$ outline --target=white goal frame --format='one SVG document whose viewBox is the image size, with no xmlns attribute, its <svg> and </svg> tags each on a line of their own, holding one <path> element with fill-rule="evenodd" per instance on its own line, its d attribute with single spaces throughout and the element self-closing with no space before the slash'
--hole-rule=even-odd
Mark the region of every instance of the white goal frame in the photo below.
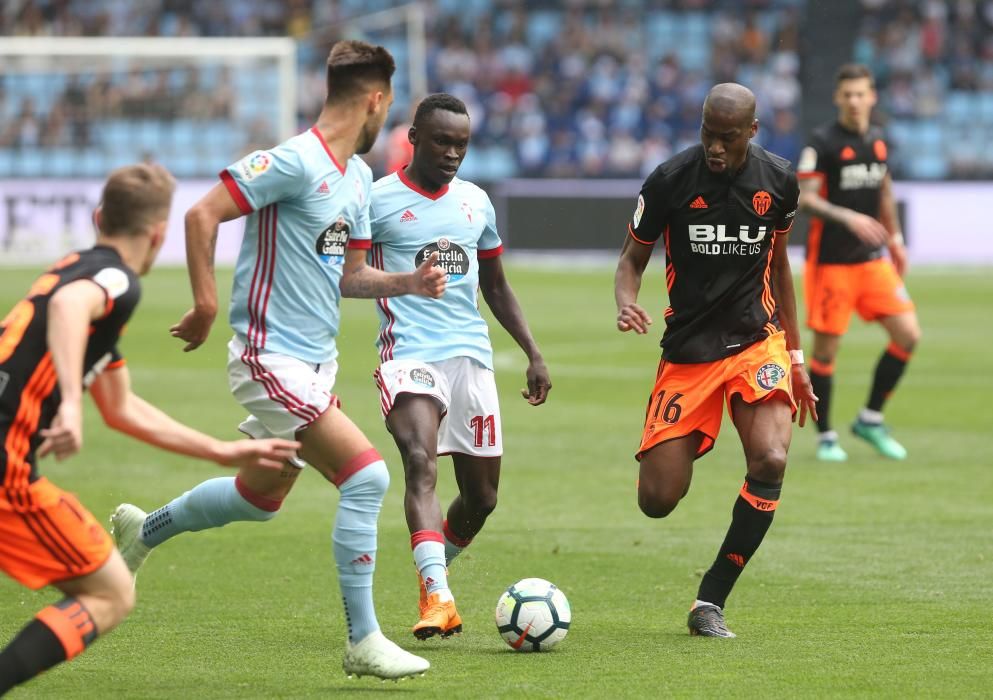
<svg viewBox="0 0 993 700">
<path fill-rule="evenodd" d="M 15 68 L 9 64 L 18 61 L 17 71 L 26 73 L 51 67 L 46 59 L 64 57 L 135 57 L 142 58 L 201 57 L 257 59 L 261 56 L 270 56 L 275 59 L 279 76 L 277 109 L 278 117 L 276 127 L 280 140 L 284 140 L 296 134 L 296 102 L 297 93 L 296 42 L 288 38 L 188 38 L 126 37 L 104 38 L 76 37 L 57 38 L 49 37 L 3 37 L 0 43 L 0 63 L 6 74 Z"/>
</svg>

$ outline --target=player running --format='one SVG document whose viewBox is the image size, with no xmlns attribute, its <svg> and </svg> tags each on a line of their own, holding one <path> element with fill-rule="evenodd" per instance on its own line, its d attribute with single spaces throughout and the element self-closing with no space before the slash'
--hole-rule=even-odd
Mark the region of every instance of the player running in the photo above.
<svg viewBox="0 0 993 700">
<path fill-rule="evenodd" d="M 374 611 L 372 589 L 377 543 L 377 517 L 390 479 L 383 459 L 358 427 L 340 410 L 332 389 L 335 381 L 340 295 L 374 298 L 408 293 L 436 297 L 444 293 L 444 271 L 432 268 L 434 256 L 409 273 L 387 274 L 365 265 L 370 236 L 368 211 L 371 171 L 356 154 L 369 152 L 386 118 L 392 99 L 393 58 L 385 49 L 353 40 L 335 44 L 327 61 L 328 98 L 314 127 L 270 150 L 255 152 L 221 172 L 221 181 L 186 216 L 187 253 L 195 305 L 171 331 L 187 343 L 185 350 L 193 350 L 205 342 L 217 312 L 217 297 L 212 263 L 218 223 L 247 215 L 245 234 L 236 267 L 229 319 L 236 333 L 228 346 L 228 376 L 233 395 L 250 414 L 239 429 L 253 437 L 295 437 L 303 444 L 298 456 L 288 461 L 281 473 L 243 468 L 235 478 L 208 480 L 150 514 L 123 503 L 112 517 L 115 536 L 131 571 L 137 570 L 151 549 L 178 534 L 222 526 L 234 521 L 267 521 L 274 517 L 307 462 L 339 488 L 340 498 L 333 533 L 333 549 L 349 632 L 343 664 L 345 673 L 395 679 L 424 672 L 429 662 L 401 649 L 382 634 Z"/>
<path fill-rule="evenodd" d="M 38 473 L 37 459 L 51 453 L 61 460 L 78 452 L 82 445 L 82 395 L 87 386 L 108 426 L 160 448 L 230 466 L 277 469 L 299 444 L 283 440 L 221 442 L 173 420 L 131 391 L 129 372 L 116 344 L 141 295 L 138 277 L 148 272 L 163 242 L 175 181 L 161 166 L 137 165 L 115 170 L 106 182 L 94 220 L 98 230 L 95 247 L 68 255 L 39 277 L 27 294 L 0 323 L 0 476 L 0 569 L 32 590 L 53 584 L 66 597 L 40 611 L 0 653 L 0 694 L 83 652 L 97 637 L 110 631 L 128 615 L 134 604 L 132 578 L 108 534 L 72 494 L 62 490 Z"/>
<path fill-rule="evenodd" d="M 484 190 L 455 176 L 469 146 L 470 122 L 465 103 L 448 94 L 434 94 L 420 102 L 408 137 L 414 149 L 410 165 L 374 183 L 370 213 L 372 233 L 372 265 L 386 271 L 408 274 L 436 254 L 448 275 L 448 288 L 440 301 L 409 296 L 378 300 L 380 368 L 374 373 L 381 397 L 383 415 L 402 456 L 406 476 L 405 509 L 415 564 L 421 581 L 420 617 L 412 632 L 419 640 L 439 635 L 445 638 L 461 631 L 462 623 L 448 584 L 446 566 L 473 540 L 496 505 L 502 450 L 501 421 L 488 328 L 478 309 L 477 288 L 499 322 L 521 347 L 528 359 L 524 397 L 532 406 L 544 403 L 551 385 L 544 361 L 501 266 L 502 243 L 496 227 L 494 210 Z M 452 455 L 459 493 L 449 506 L 444 522 L 436 490 L 438 455 Z"/>
<path fill-rule="evenodd" d="M 757 130 L 754 95 L 742 85 L 727 83 L 715 86 L 704 101 L 700 146 L 693 146 L 660 165 L 644 183 L 617 266 L 615 285 L 618 330 L 646 334 L 652 320 L 636 300 L 655 241 L 664 238 L 669 301 L 659 369 L 648 404 L 640 451 L 639 506 L 648 517 L 661 518 L 670 514 L 689 489 L 694 461 L 714 447 L 725 402 L 745 451 L 747 474 L 732 512 L 732 522 L 716 559 L 703 578 L 687 621 L 691 636 L 734 637 L 725 624 L 723 607 L 737 578 L 762 542 L 779 502 L 791 433 L 791 419 L 799 403 L 799 425 L 803 427 L 808 411 L 816 416 L 815 397 L 804 369 L 786 241 L 797 207 L 798 183 L 787 161 L 749 142 Z"/>
<path fill-rule="evenodd" d="M 835 360 L 853 310 L 865 321 L 878 321 L 889 335 L 889 343 L 877 363 L 867 402 L 850 428 L 854 435 L 870 443 L 881 455 L 897 460 L 906 458 L 906 449 L 890 435 L 883 421 L 883 407 L 902 376 L 921 333 L 914 307 L 902 280 L 907 268 L 907 257 L 887 165 L 887 146 L 881 129 L 870 124 L 871 111 L 876 102 L 873 75 L 864 65 L 843 65 L 836 77 L 835 103 L 838 108 L 838 119 L 815 130 L 799 161 L 798 174 L 801 179 L 801 208 L 812 215 L 804 276 L 808 325 L 814 332 L 814 345 L 809 367 L 813 387 L 819 398 L 817 459 L 842 462 L 848 458 L 829 422 Z"/>
</svg>

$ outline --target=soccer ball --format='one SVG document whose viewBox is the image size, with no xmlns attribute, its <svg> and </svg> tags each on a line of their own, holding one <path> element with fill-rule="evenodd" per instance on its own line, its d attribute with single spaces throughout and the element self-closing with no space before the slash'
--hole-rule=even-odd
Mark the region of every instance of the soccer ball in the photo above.
<svg viewBox="0 0 993 700">
<path fill-rule="evenodd" d="M 501 595 L 497 603 L 495 614 L 497 630 L 510 647 L 518 651 L 542 651 L 550 648 L 566 637 L 571 621 L 571 609 L 565 594 L 549 581 L 538 578 L 526 578 L 512 585 Z"/>
</svg>

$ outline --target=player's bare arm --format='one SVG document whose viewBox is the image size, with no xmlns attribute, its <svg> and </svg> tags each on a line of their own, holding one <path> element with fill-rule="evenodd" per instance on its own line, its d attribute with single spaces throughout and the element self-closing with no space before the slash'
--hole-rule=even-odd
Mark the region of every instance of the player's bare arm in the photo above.
<svg viewBox="0 0 993 700">
<path fill-rule="evenodd" d="M 340 286 L 342 296 L 353 298 L 378 298 L 399 296 L 410 294 L 440 299 L 445 290 L 447 274 L 443 269 L 435 265 L 438 259 L 438 253 L 434 253 L 411 273 L 390 273 L 372 267 L 367 264 L 365 249 L 347 249 Z"/>
<path fill-rule="evenodd" d="M 526 371 L 527 389 L 521 389 L 521 395 L 532 405 L 539 405 L 545 402 L 552 385 L 548 371 L 540 351 L 533 337 L 517 299 L 506 277 L 500 257 L 484 258 L 479 261 L 479 278 L 480 288 L 484 299 L 498 321 L 524 351 L 529 363 Z"/>
<path fill-rule="evenodd" d="M 82 445 L 82 415 L 83 369 L 90 324 L 104 313 L 107 297 L 102 288 L 90 280 L 78 280 L 59 289 L 49 301 L 48 310 L 47 340 L 57 377 L 61 400 L 58 411 L 49 428 L 40 432 L 44 439 L 38 451 L 40 457 L 53 452 L 57 459 L 61 460 L 78 452 Z"/>
<path fill-rule="evenodd" d="M 615 274 L 614 289 L 617 308 L 617 327 L 621 332 L 634 331 L 638 334 L 646 334 L 652 322 L 651 318 L 637 302 L 643 275 L 649 261 L 653 247 L 636 241 L 632 236 L 627 236 L 623 245 Z"/>
<path fill-rule="evenodd" d="M 870 216 L 855 211 L 851 209 L 833 204 L 823 197 L 820 193 L 821 181 L 819 177 L 810 177 L 800 180 L 800 208 L 809 214 L 844 225 L 857 237 L 864 242 L 871 245 L 880 246 L 888 242 L 890 235 L 882 223 Z"/>
<path fill-rule="evenodd" d="M 880 221 L 889 234 L 887 244 L 891 258 L 901 278 L 905 275 L 908 265 L 907 253 L 900 224 L 891 174 L 887 173 L 884 178 L 880 188 Z"/>
<path fill-rule="evenodd" d="M 146 443 L 171 452 L 214 462 L 223 466 L 239 468 L 243 467 L 279 470 L 287 459 L 295 455 L 301 443 L 279 439 L 222 441 L 200 432 L 175 420 L 159 409 L 132 392 L 129 372 L 125 365 L 101 373 L 90 388 L 90 392 L 106 424 L 110 427 Z"/>
<path fill-rule="evenodd" d="M 800 330 L 797 318 L 795 295 L 792 272 L 787 252 L 787 235 L 777 234 L 775 239 L 771 270 L 772 293 L 776 303 L 779 322 L 784 332 L 788 351 L 801 350 Z M 817 398 L 812 389 L 809 377 L 806 372 L 801 358 L 797 357 L 791 364 L 791 375 L 793 396 L 799 407 L 798 426 L 804 427 L 808 412 L 815 421 L 817 417 L 816 408 Z"/>
<path fill-rule="evenodd" d="M 240 217 L 242 213 L 226 188 L 221 184 L 217 184 L 186 213 L 185 221 L 187 265 L 195 304 L 179 322 L 170 328 L 170 335 L 186 342 L 184 353 L 194 350 L 206 341 L 218 310 L 217 293 L 214 269 L 214 260 L 219 224 Z"/>
</svg>

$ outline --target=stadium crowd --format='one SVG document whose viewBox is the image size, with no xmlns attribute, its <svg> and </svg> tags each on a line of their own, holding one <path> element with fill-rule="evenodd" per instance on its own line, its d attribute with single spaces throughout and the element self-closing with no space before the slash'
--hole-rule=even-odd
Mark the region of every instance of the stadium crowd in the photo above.
<svg viewBox="0 0 993 700">
<path fill-rule="evenodd" d="M 453 93 L 468 103 L 473 120 L 473 149 L 465 165 L 469 175 L 483 180 L 514 176 L 638 177 L 697 138 L 699 102 L 712 83 L 737 80 L 752 87 L 762 108 L 759 143 L 795 161 L 804 136 L 799 132 L 802 0 L 656 0 L 645 2 L 478 0 L 431 0 L 426 2 L 429 90 Z M 975 140 L 946 135 L 976 136 L 976 113 L 993 115 L 993 0 L 862 0 L 865 11 L 852 57 L 871 65 L 880 79 L 882 113 L 890 121 L 897 146 L 914 144 L 915 159 L 897 159 L 898 175 L 905 177 L 980 177 L 993 173 L 993 149 L 974 148 Z M 0 35 L 53 36 L 290 36 L 298 38 L 300 71 L 299 124 L 305 126 L 320 107 L 325 50 L 349 18 L 398 5 L 386 0 L 291 1 L 249 0 L 238 3 L 196 3 L 191 0 L 148 0 L 110 3 L 91 0 L 25 0 L 8 4 L 0 16 Z M 0 150 L 28 146 L 85 146 L 93 143 L 92 124 L 107 119 L 226 120 L 239 93 L 224 77 L 212 76 L 205 91 L 196 68 L 185 67 L 178 71 L 138 70 L 82 84 L 72 80 L 44 112 L 30 94 L 15 94 L 0 82 L 0 110 L 7 125 L 0 133 Z M 269 117 L 246 118 L 244 108 L 238 114 L 253 132 L 233 149 L 278 140 Z M 405 65 L 404 26 L 369 37 L 387 45 Z M 393 121 L 402 124 L 410 115 L 406 81 L 401 78 Z M 371 158 L 377 170 L 384 168 L 386 138 Z M 224 163 L 208 163 L 202 168 L 208 174 Z"/>
</svg>

